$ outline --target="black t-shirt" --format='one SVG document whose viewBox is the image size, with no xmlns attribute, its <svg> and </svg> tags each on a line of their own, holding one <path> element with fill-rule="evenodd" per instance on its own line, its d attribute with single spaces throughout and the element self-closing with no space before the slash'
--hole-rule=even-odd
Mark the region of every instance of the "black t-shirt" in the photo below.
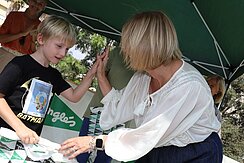
<svg viewBox="0 0 244 163">
<path fill-rule="evenodd" d="M 5 95 L 5 99 L 12 110 L 19 119 L 28 127 L 35 131 L 39 136 L 43 126 L 44 119 L 48 110 L 48 104 L 47 99 L 47 92 L 44 88 L 44 94 L 43 91 L 36 95 L 34 103 L 38 102 L 44 108 L 43 105 L 46 104 L 45 109 L 42 113 L 39 114 L 40 110 L 40 106 L 39 104 L 39 109 L 36 104 L 35 112 L 38 114 L 33 114 L 23 109 L 26 101 L 26 97 L 28 93 L 32 95 L 30 92 L 30 86 L 33 80 L 33 79 L 37 79 L 42 82 L 52 86 L 51 92 L 58 94 L 71 87 L 62 77 L 60 72 L 50 66 L 48 67 L 44 67 L 36 61 L 29 55 L 24 56 L 16 57 L 11 61 L 8 64 L 4 69 L 0 75 L 0 93 Z M 0 118 L 0 126 L 12 129 L 5 121 Z M 52 97 L 51 93 L 49 97 Z M 39 85 L 40 90 L 41 89 Z"/>
</svg>

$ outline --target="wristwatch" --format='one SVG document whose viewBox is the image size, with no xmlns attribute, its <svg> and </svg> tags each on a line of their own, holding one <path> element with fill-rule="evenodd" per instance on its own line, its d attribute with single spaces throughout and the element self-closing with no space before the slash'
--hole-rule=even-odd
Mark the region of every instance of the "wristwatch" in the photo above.
<svg viewBox="0 0 244 163">
<path fill-rule="evenodd" d="M 95 144 L 95 148 L 98 150 L 104 150 L 103 137 L 102 135 L 98 136 L 96 138 Z"/>
</svg>

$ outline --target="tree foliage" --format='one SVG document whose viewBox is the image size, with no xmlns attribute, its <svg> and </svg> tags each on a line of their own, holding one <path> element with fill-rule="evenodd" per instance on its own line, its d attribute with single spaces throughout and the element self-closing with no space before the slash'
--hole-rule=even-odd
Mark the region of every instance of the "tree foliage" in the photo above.
<svg viewBox="0 0 244 163">
<path fill-rule="evenodd" d="M 81 61 L 85 66 L 90 67 L 93 62 L 95 61 L 96 57 L 97 54 L 101 53 L 101 52 L 109 42 L 116 42 L 112 40 L 96 33 L 88 31 L 88 30 L 77 27 L 77 34 L 78 32 L 77 39 L 77 44 L 76 48 L 80 50 L 82 53 L 86 53 L 86 57 Z"/>
<path fill-rule="evenodd" d="M 224 154 L 236 160 L 241 161 L 244 155 L 244 117 L 244 81 L 244 75 L 242 75 L 234 81 L 231 84 L 226 94 L 226 96 L 223 102 L 222 109 L 222 116 L 223 120 L 222 125 L 222 139 L 224 147 Z"/>
<path fill-rule="evenodd" d="M 84 74 L 86 74 L 87 70 L 88 70 L 86 66 L 81 64 L 80 65 L 80 61 L 74 58 L 72 55 L 68 54 L 67 56 L 56 65 L 51 65 L 54 67 L 58 69 L 61 73 L 64 79 L 67 80 L 73 81 L 74 83 L 79 84 L 82 79 Z"/>
<path fill-rule="evenodd" d="M 240 127 L 233 124 L 231 119 L 227 117 L 223 119 L 222 126 L 222 132 L 221 132 L 223 144 L 224 153 L 225 155 L 234 159 L 238 161 L 241 161 L 243 156 L 244 156 L 244 134 L 243 136 L 244 130 L 240 128 Z"/>
<path fill-rule="evenodd" d="M 244 75 L 242 75 L 234 81 L 231 84 L 226 94 L 226 96 L 223 102 L 222 107 L 222 117 L 225 118 L 230 118 L 231 122 L 235 125 L 239 126 L 242 129 L 244 129 L 244 118 L 240 118 L 244 116 L 244 79 Z"/>
</svg>

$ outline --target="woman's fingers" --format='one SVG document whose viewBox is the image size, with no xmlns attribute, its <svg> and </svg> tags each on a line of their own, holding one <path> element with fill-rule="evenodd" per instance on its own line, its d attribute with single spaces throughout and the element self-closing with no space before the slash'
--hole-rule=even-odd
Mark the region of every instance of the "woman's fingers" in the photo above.
<svg viewBox="0 0 244 163">
<path fill-rule="evenodd" d="M 67 140 L 63 143 L 61 145 L 61 149 L 60 147 L 59 152 L 63 154 L 64 156 L 70 158 L 68 159 L 72 159 L 74 158 L 81 153 L 82 153 L 86 152 L 90 150 L 90 146 L 89 142 L 90 140 L 90 136 L 82 136 L 84 137 L 80 137 L 72 138 Z"/>
</svg>

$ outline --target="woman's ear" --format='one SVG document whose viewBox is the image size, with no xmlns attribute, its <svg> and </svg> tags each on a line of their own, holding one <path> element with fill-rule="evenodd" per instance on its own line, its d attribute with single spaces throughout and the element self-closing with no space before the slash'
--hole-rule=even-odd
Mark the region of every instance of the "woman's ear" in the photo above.
<svg viewBox="0 0 244 163">
<path fill-rule="evenodd" d="M 37 35 L 37 41 L 39 45 L 43 45 L 44 43 L 43 34 L 39 33 Z"/>
</svg>

